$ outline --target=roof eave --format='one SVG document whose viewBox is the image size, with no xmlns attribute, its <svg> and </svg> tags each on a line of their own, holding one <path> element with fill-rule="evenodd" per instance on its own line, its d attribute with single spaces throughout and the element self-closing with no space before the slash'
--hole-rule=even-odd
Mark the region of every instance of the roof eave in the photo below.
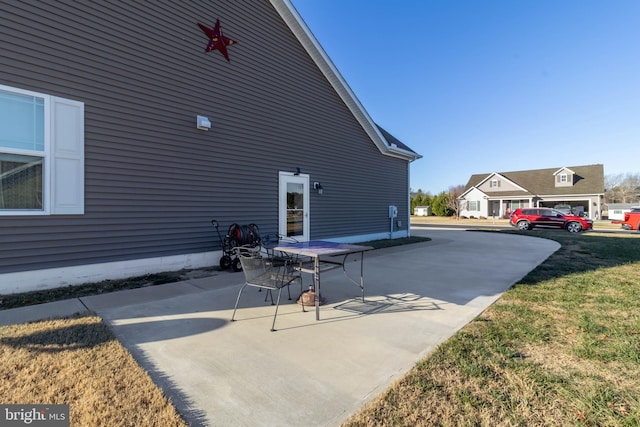
<svg viewBox="0 0 640 427">
<path fill-rule="evenodd" d="M 390 156 L 399 157 L 410 161 L 414 161 L 423 157 L 423 156 L 419 154 L 412 151 L 403 149 L 398 147 L 392 144 L 386 148 L 388 150 L 386 154 Z"/>
<path fill-rule="evenodd" d="M 471 187 L 458 196 L 457 199 L 464 199 L 468 193 L 469 193 L 474 189 L 476 189 L 476 187 Z M 481 190 L 477 190 L 480 191 L 481 193 Z"/>
<path fill-rule="evenodd" d="M 290 0 L 270 0 L 270 2 L 286 23 L 324 75 L 372 141 L 383 154 L 411 161 L 423 157 L 419 154 L 392 146 L 380 132 L 375 124 L 358 99 L 310 30 L 293 5 Z"/>
</svg>

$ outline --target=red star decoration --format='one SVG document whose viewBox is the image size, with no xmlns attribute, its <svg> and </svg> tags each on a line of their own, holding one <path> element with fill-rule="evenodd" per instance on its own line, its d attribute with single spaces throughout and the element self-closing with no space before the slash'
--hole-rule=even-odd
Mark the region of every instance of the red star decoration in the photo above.
<svg viewBox="0 0 640 427">
<path fill-rule="evenodd" d="M 222 31 L 220 27 L 220 22 L 217 18 L 215 26 L 213 29 L 211 29 L 198 22 L 198 25 L 207 36 L 209 38 L 209 42 L 205 51 L 205 52 L 209 52 L 215 50 L 219 50 L 228 62 L 230 62 L 229 55 L 228 56 L 227 46 L 229 46 L 238 43 L 234 40 L 224 36 Z"/>
</svg>

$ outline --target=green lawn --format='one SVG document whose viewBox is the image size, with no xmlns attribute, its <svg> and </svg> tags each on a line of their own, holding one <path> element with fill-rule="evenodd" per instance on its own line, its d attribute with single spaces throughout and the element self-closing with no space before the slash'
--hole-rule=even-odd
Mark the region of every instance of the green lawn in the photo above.
<svg viewBox="0 0 640 427">
<path fill-rule="evenodd" d="M 526 231 L 527 235 L 550 238 L 563 244 L 559 250 L 505 294 L 492 306 L 421 362 L 407 375 L 348 422 L 347 426 L 565 426 L 640 426 L 640 235 L 636 233 L 615 234 L 598 232 L 573 234 L 558 230 Z"/>
</svg>

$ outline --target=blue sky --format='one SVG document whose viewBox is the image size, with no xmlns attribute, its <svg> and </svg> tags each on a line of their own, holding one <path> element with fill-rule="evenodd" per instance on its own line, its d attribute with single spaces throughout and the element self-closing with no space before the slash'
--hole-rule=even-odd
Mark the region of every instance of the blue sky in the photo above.
<svg viewBox="0 0 640 427">
<path fill-rule="evenodd" d="M 291 0 L 294 5 L 374 121 L 425 157 L 411 164 L 411 187 L 435 194 L 466 182 L 471 174 L 596 164 L 604 164 L 605 175 L 640 172 L 640 0 L 555 0 L 407 0 L 385 1 L 357 0 Z"/>
</svg>

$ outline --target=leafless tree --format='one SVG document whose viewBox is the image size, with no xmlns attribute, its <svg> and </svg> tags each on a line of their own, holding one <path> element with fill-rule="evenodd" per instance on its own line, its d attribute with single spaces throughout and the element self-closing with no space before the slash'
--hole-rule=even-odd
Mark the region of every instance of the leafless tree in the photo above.
<svg viewBox="0 0 640 427">
<path fill-rule="evenodd" d="M 640 174 L 625 173 L 627 174 L 611 174 L 605 176 L 605 203 L 629 203 L 640 202 Z"/>
<path fill-rule="evenodd" d="M 448 191 L 446 200 L 447 204 L 447 208 L 453 211 L 457 218 L 459 219 L 459 214 L 461 206 L 460 205 L 461 201 L 459 200 L 459 196 L 464 192 L 465 186 L 463 185 L 458 185 L 456 186 L 449 187 L 449 191 Z"/>
</svg>

